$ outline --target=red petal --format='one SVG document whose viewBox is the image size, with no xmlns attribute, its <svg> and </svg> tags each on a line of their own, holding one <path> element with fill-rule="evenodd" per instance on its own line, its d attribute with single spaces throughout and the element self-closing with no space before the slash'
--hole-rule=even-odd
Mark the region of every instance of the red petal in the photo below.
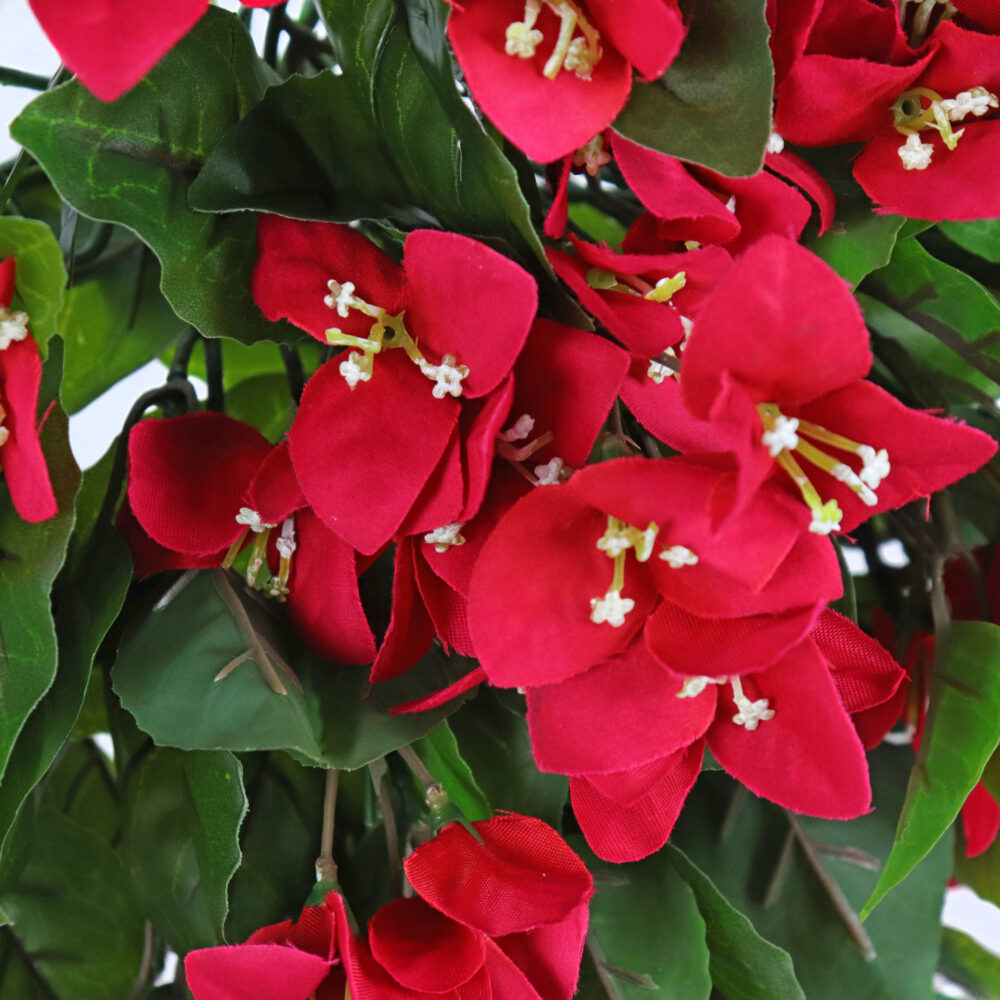
<svg viewBox="0 0 1000 1000">
<path fill-rule="evenodd" d="M 646 623 L 645 638 L 652 654 L 669 669 L 679 674 L 718 676 L 726 674 L 740 674 L 769 666 L 797 645 L 809 633 L 819 609 L 812 605 L 779 614 L 749 615 L 737 618 L 704 618 L 693 615 L 668 602 L 663 602 Z"/>
<path fill-rule="evenodd" d="M 497 939 L 497 944 L 525 975 L 541 997 L 553 1000 L 568 1000 L 575 993 L 589 920 L 589 905 L 584 904 L 574 909 L 563 921 L 535 928 L 529 932 L 505 936 Z"/>
<path fill-rule="evenodd" d="M 444 452 L 420 493 L 397 530 L 396 535 L 420 535 L 460 520 L 466 487 L 463 465 L 462 444 L 458 433 L 453 433 L 450 437 Z M 466 407 L 461 407 L 460 416 L 464 414 Z"/>
<path fill-rule="evenodd" d="M 404 264 L 408 286 L 407 327 L 435 365 L 448 353 L 471 370 L 462 384 L 463 394 L 473 399 L 494 390 L 510 371 L 525 341 L 537 309 L 538 287 L 529 273 L 508 258 L 481 243 L 458 234 L 418 229 L 407 237 L 404 249 Z"/>
<path fill-rule="evenodd" d="M 0 355 L 0 404 L 5 412 L 0 423 L 10 434 L 0 448 L 0 465 L 15 508 L 22 518 L 30 522 L 39 522 L 55 516 L 58 510 L 36 424 L 36 415 L 41 377 L 41 363 L 37 345 L 30 335 L 23 340 L 11 343 Z M 13 267 L 7 272 L 13 277 Z"/>
<path fill-rule="evenodd" d="M 995 0 L 952 0 L 954 6 L 966 16 L 988 30 L 1000 33 L 1000 8 L 996 7 Z"/>
<path fill-rule="evenodd" d="M 639 638 L 617 656 L 561 683 L 531 688 L 528 692 L 528 716 L 534 759 L 541 770 L 574 775 L 631 769 L 666 756 L 696 741 L 705 732 L 714 716 L 714 701 L 711 697 L 679 698 L 684 680 L 667 672 L 654 659 Z"/>
<path fill-rule="evenodd" d="M 413 555 L 413 562 L 418 589 L 432 621 L 434 630 L 447 652 L 451 648 L 461 655 L 473 657 L 475 653 L 468 627 L 467 614 L 467 602 L 463 596 L 454 590 L 429 567 L 423 554 L 423 548 L 416 546 Z"/>
<path fill-rule="evenodd" d="M 190 952 L 185 957 L 184 969 L 188 986 L 196 1000 L 257 1000 L 265 996 L 270 1000 L 307 1000 L 327 975 L 331 963 L 315 955 L 288 946 L 275 944 L 243 944 L 202 949 Z"/>
<path fill-rule="evenodd" d="M 366 337 L 373 320 L 352 308 L 344 318 L 325 304 L 329 280 L 354 283 L 356 296 L 392 314 L 400 313 L 405 303 L 403 270 L 365 237 L 346 225 L 294 220 L 275 215 L 261 215 L 258 224 L 258 258 L 252 281 L 254 299 L 269 320 L 287 319 L 326 345 L 325 330 L 336 327 L 351 335 Z"/>
<path fill-rule="evenodd" d="M 371 662 L 375 656 L 374 639 L 360 599 L 354 550 L 306 508 L 296 513 L 295 527 L 299 536 L 298 547 L 292 559 L 292 572 L 289 584 L 288 608 L 293 624 L 313 651 L 322 658 L 343 664 L 362 664 Z"/>
<path fill-rule="evenodd" d="M 399 984 L 413 990 L 440 993 L 453 989 L 470 979 L 482 967 L 485 956 L 485 940 L 483 936 L 438 912 L 421 899 L 415 897 L 397 899 L 381 907 L 369 923 L 369 946 L 374 957 Z"/>
<path fill-rule="evenodd" d="M 495 453 L 496 439 L 507 421 L 515 391 L 514 377 L 509 376 L 498 389 L 477 403 L 463 406 L 459 424 L 459 435 L 463 444 L 466 474 L 466 489 L 463 509 L 457 518 L 461 521 L 468 521 L 475 517 L 483 503 L 489 482 Z"/>
<path fill-rule="evenodd" d="M 686 35 L 686 30 L 676 0 L 630 0 L 624 5 L 621 0 L 588 0 L 587 7 L 598 26 L 620 53 L 649 81 L 662 76 L 676 56 Z"/>
<path fill-rule="evenodd" d="M 554 193 L 552 204 L 545 218 L 543 229 L 544 235 L 552 239 L 558 239 L 563 236 L 567 227 L 568 217 L 568 185 L 573 163 L 573 156 L 567 155 L 564 159 Z"/>
<path fill-rule="evenodd" d="M 215 412 L 201 412 L 168 419 L 145 420 L 133 428 L 129 439 L 129 501 L 137 520 L 155 541 L 173 551 L 194 555 L 207 555 L 228 547 L 247 529 L 235 521 L 246 488 L 274 447 L 254 427 Z"/>
<path fill-rule="evenodd" d="M 399 539 L 394 557 L 390 622 L 369 676 L 370 683 L 375 683 L 399 676 L 415 665 L 430 647 L 434 633 L 431 622 L 417 589 L 413 566 L 413 541 L 408 538 Z"/>
<path fill-rule="evenodd" d="M 686 798 L 700 773 L 704 742 L 700 740 L 689 748 L 648 766 L 645 779 L 646 791 L 625 805 L 603 794 L 593 782 L 585 778 L 570 777 L 570 791 L 574 812 L 589 845 L 600 858 L 617 863 L 637 861 L 659 850 L 667 841 Z"/>
<path fill-rule="evenodd" d="M 67 4 L 61 0 L 30 0 L 35 15 L 65 64 L 89 90 L 104 101 L 114 100 L 141 80 L 153 67 L 198 21 L 208 6 L 206 0 L 166 0 L 150 6 L 126 0 L 105 0 Z"/>
<path fill-rule="evenodd" d="M 418 711 L 423 711 L 438 707 L 450 701 L 486 680 L 486 673 L 480 667 L 471 671 L 444 689 L 411 701 L 395 706 L 392 710 L 392 715 L 406 714 Z"/>
<path fill-rule="evenodd" d="M 15 287 L 16 262 L 14 258 L 8 258 L 0 262 L 0 307 L 8 308 L 11 304 Z"/>
<path fill-rule="evenodd" d="M 546 1000 L 535 989 L 518 966 L 492 941 L 488 940 L 486 948 L 486 967 L 489 974 L 492 996 L 498 1000 Z"/>
<path fill-rule="evenodd" d="M 986 851 L 992 844 L 1000 830 L 1000 806 L 981 781 L 975 786 L 962 807 L 961 815 L 966 857 L 974 857 Z"/>
<path fill-rule="evenodd" d="M 854 728 L 839 699 L 827 665 L 812 642 L 806 640 L 770 670 L 741 679 L 745 694 L 751 701 L 765 696 L 776 714 L 751 731 L 731 721 L 737 710 L 727 692 L 720 692 L 717 720 L 708 732 L 709 748 L 726 770 L 756 794 L 795 811 L 830 819 L 851 819 L 869 810 L 871 797 L 865 754 Z"/>
<path fill-rule="evenodd" d="M 525 931 L 561 921 L 592 896 L 593 880 L 583 863 L 554 829 L 534 817 L 505 813 L 473 825 L 483 842 L 479 843 L 467 829 L 456 823 L 450 824 L 432 840 L 417 848 L 404 864 L 409 881 L 420 896 L 437 909 L 464 924 L 493 937 Z"/>
<path fill-rule="evenodd" d="M 537 25 L 546 38 L 533 59 L 526 60 L 507 55 L 504 50 L 506 26 L 523 18 L 523 0 L 465 0 L 461 7 L 453 7 L 448 24 L 448 36 L 476 101 L 496 127 L 531 158 L 541 162 L 556 160 L 582 146 L 611 123 L 625 103 L 631 87 L 631 67 L 613 47 L 606 45 L 589 81 L 570 72 L 560 71 L 555 79 L 549 80 L 541 74 L 558 32 L 558 19 L 544 6 Z"/>
<path fill-rule="evenodd" d="M 292 459 L 302 489 L 319 516 L 353 547 L 366 554 L 376 551 L 392 537 L 430 478 L 452 436 L 461 409 L 453 399 L 433 399 L 428 382 L 400 351 L 392 350 L 376 357 L 373 378 L 351 390 L 339 372 L 337 357 L 320 368 L 306 385 L 298 414 L 288 435 Z"/>
<path fill-rule="evenodd" d="M 572 495 L 565 486 L 547 486 L 535 490 L 513 507 L 487 541 L 475 567 L 469 595 L 469 624 L 477 654 L 492 683 L 502 686 L 529 686 L 558 682 L 583 671 L 625 647 L 642 624 L 656 599 L 643 567 L 633 562 L 627 566 L 624 596 L 636 602 L 621 627 L 591 622 L 591 598 L 603 598 L 612 583 L 613 561 L 595 546 L 607 527 L 607 516 Z"/>
<path fill-rule="evenodd" d="M 307 502 L 298 483 L 291 461 L 287 441 L 281 441 L 264 460 L 250 484 L 245 495 L 247 505 L 258 512 L 264 522 L 279 524 L 293 512 L 305 506 Z"/>
<path fill-rule="evenodd" d="M 778 154 L 768 154 L 765 160 L 765 167 L 794 184 L 813 200 L 819 211 L 819 235 L 823 234 L 833 223 L 836 206 L 833 191 L 822 175 L 805 160 L 786 149 Z"/>
<path fill-rule="evenodd" d="M 775 235 L 758 240 L 741 258 L 718 289 L 704 301 L 684 353 L 684 372 L 681 380 L 684 402 L 698 416 L 707 418 L 722 387 L 722 373 L 726 372 L 746 387 L 755 402 L 772 402 L 784 407 L 799 405 L 864 377 L 872 364 L 868 334 L 860 309 L 846 284 L 830 267 L 802 246 Z"/>
</svg>

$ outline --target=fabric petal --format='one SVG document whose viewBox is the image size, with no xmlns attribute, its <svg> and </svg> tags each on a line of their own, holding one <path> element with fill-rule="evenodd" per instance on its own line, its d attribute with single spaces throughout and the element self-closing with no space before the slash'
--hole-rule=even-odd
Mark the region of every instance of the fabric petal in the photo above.
<svg viewBox="0 0 1000 1000">
<path fill-rule="evenodd" d="M 295 220 L 276 215 L 260 215 L 258 226 L 258 257 L 252 281 L 254 299 L 267 318 L 273 321 L 285 318 L 326 345 L 325 330 L 336 327 L 354 336 L 366 336 L 374 321 L 355 309 L 349 309 L 345 318 L 325 304 L 329 280 L 354 283 L 356 296 L 392 314 L 401 312 L 405 303 L 405 281 L 403 269 L 360 233 L 346 225 Z"/>
<path fill-rule="evenodd" d="M 686 35 L 686 29 L 676 0 L 629 0 L 624 6 L 620 0 L 587 0 L 587 7 L 600 29 L 615 47 L 638 71 L 647 80 L 653 80 L 663 75 L 676 56 Z"/>
<path fill-rule="evenodd" d="M 329 962 L 317 956 L 295 948 L 277 944 L 245 944 L 199 949 L 188 953 L 183 963 L 187 984 L 196 1000 L 258 1000 L 264 995 L 270 1000 L 308 1000 L 326 976 L 330 966 Z"/>
<path fill-rule="evenodd" d="M 473 657 L 475 652 L 468 627 L 466 598 L 453 589 L 428 566 L 421 547 L 415 545 L 413 555 L 413 564 L 419 592 L 432 622 L 434 631 L 447 653 L 452 649 L 461 655 Z"/>
<path fill-rule="evenodd" d="M 680 698 L 684 680 L 663 670 L 638 638 L 617 656 L 561 683 L 530 688 L 527 693 L 529 726 L 534 759 L 541 770 L 573 775 L 631 769 L 666 756 L 698 740 L 714 718 L 714 701 L 708 697 Z"/>
<path fill-rule="evenodd" d="M 404 714 L 436 708 L 450 701 L 481 683 L 487 680 L 485 672 L 481 667 L 477 667 L 447 687 L 439 691 L 399 705 L 392 708 L 392 715 Z"/>
<path fill-rule="evenodd" d="M 659 850 L 669 837 L 686 798 L 700 773 L 705 742 L 699 740 L 693 745 L 649 766 L 645 792 L 624 805 L 602 793 L 594 783 L 583 777 L 570 777 L 570 792 L 574 812 L 589 846 L 602 859 L 616 863 L 625 863 L 642 859 Z"/>
<path fill-rule="evenodd" d="M 11 304 L 15 288 L 16 262 L 15 258 L 11 257 L 0 261 L 0 307 L 8 308 Z"/>
<path fill-rule="evenodd" d="M 497 1000 L 546 1000 L 536 990 L 519 967 L 500 948 L 495 942 L 488 940 L 486 947 L 486 968 L 489 973 L 492 995 Z"/>
<path fill-rule="evenodd" d="M 558 32 L 558 19 L 544 6 L 537 25 L 546 37 L 533 59 L 521 59 L 505 54 L 504 42 L 507 25 L 521 20 L 525 9 L 522 0 L 467 0 L 459 7 L 454 7 L 447 23 L 448 36 L 477 104 L 499 130 L 531 158 L 540 162 L 554 161 L 582 146 L 611 123 L 625 103 L 631 87 L 631 65 L 610 45 L 603 46 L 603 56 L 593 70 L 591 79 L 582 79 L 571 72 L 561 71 L 551 80 L 541 74 Z"/>
<path fill-rule="evenodd" d="M 786 148 L 780 153 L 767 155 L 765 159 L 765 167 L 792 183 L 809 197 L 816 204 L 819 214 L 819 235 L 825 233 L 833 223 L 836 208 L 834 195 L 830 186 L 820 173 L 806 161 Z"/>
<path fill-rule="evenodd" d="M 408 235 L 404 248 L 404 266 L 409 289 L 407 313 L 408 328 L 435 365 L 448 353 L 471 370 L 462 385 L 464 395 L 474 399 L 495 389 L 510 371 L 527 337 L 538 306 L 538 287 L 529 273 L 508 258 L 480 242 L 458 234 L 419 229 Z"/>
<path fill-rule="evenodd" d="M 305 506 L 307 502 L 298 483 L 290 457 L 287 441 L 281 441 L 265 458 L 247 489 L 245 497 L 248 506 L 257 512 L 264 522 L 278 524 L 295 511 Z"/>
<path fill-rule="evenodd" d="M 374 553 L 391 538 L 425 486 L 447 447 L 458 419 L 459 405 L 450 398 L 434 399 L 426 381 L 399 350 L 377 356 L 372 380 L 351 390 L 338 371 L 337 357 L 319 369 L 306 385 L 299 410 L 288 435 L 292 460 L 302 489 L 316 513 L 347 542 L 364 554 Z"/>
<path fill-rule="evenodd" d="M 575 993 L 580 970 L 582 954 L 589 923 L 589 905 L 585 903 L 575 908 L 566 918 L 556 923 L 540 926 L 528 932 L 504 936 L 497 939 L 496 943 L 524 974 L 542 997 L 554 1000 L 568 1000 Z"/>
<path fill-rule="evenodd" d="M 965 856 L 971 858 L 983 853 L 990 847 L 1000 831 L 1000 806 L 983 783 L 979 782 L 968 796 L 961 810 L 962 827 L 965 840 Z"/>
<path fill-rule="evenodd" d="M 562 921 L 593 894 L 593 879 L 583 863 L 554 829 L 534 817 L 503 812 L 490 820 L 473 823 L 482 843 L 460 824 L 451 823 L 434 838 L 417 848 L 404 863 L 407 877 L 419 896 L 449 917 L 492 937 L 521 932 Z"/>
<path fill-rule="evenodd" d="M 829 819 L 851 819 L 869 810 L 871 799 L 867 762 L 858 736 L 840 701 L 825 661 L 811 641 L 803 642 L 770 670 L 741 679 L 747 699 L 767 698 L 775 715 L 751 731 L 731 720 L 737 709 L 727 694 L 720 694 L 717 719 L 707 734 L 708 745 L 721 765 L 754 793 L 797 812 Z"/>
<path fill-rule="evenodd" d="M 144 420 L 132 429 L 129 440 L 129 502 L 138 521 L 153 540 L 174 551 L 194 555 L 208 555 L 230 546 L 247 529 L 236 521 L 244 492 L 273 447 L 254 427 L 218 413 L 200 412 L 172 418 Z"/>
<path fill-rule="evenodd" d="M 498 389 L 480 401 L 463 406 L 459 424 L 459 434 L 462 443 L 466 476 L 466 486 L 463 508 L 457 519 L 464 522 L 475 517 L 483 503 L 490 480 L 493 464 L 497 437 L 507 422 L 515 392 L 514 377 L 509 375 Z"/>
</svg>

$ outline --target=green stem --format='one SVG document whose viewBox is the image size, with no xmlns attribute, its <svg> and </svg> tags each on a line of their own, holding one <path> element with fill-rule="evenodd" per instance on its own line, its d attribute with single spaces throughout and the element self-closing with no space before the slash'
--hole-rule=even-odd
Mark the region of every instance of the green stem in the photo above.
<svg viewBox="0 0 1000 1000">
<path fill-rule="evenodd" d="M 323 811 L 323 823 L 321 837 L 321 851 L 315 862 L 317 881 L 330 881 L 336 883 L 337 879 L 337 867 L 333 855 L 334 829 L 336 802 L 339 779 L 339 769 L 328 769 L 326 775 Z"/>
<path fill-rule="evenodd" d="M 20 87 L 37 91 L 45 91 L 49 85 L 49 78 L 36 74 L 5 66 L 0 66 L 0 86 L 9 86 Z"/>
<path fill-rule="evenodd" d="M 213 412 L 224 412 L 224 397 L 222 347 L 221 341 L 214 338 L 204 338 L 203 344 L 208 390 L 206 408 Z"/>
</svg>

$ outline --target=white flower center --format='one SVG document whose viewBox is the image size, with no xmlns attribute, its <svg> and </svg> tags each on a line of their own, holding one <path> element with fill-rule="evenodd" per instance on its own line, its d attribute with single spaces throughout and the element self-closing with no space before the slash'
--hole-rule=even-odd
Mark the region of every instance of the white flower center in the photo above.
<svg viewBox="0 0 1000 1000">
<path fill-rule="evenodd" d="M 783 415 L 775 417 L 772 426 L 764 431 L 761 442 L 768 447 L 771 457 L 777 457 L 782 450 L 795 450 L 800 442 L 797 432 L 799 425 L 799 418 L 790 418 Z"/>
<path fill-rule="evenodd" d="M 634 609 L 635 601 L 629 598 L 622 598 L 620 591 L 611 589 L 607 592 L 603 598 L 592 598 L 590 602 L 591 610 L 590 620 L 597 624 L 607 623 L 614 627 L 619 627 L 624 624 L 626 615 Z"/>
<path fill-rule="evenodd" d="M 667 562 L 671 568 L 678 569 L 687 566 L 692 566 L 698 564 L 699 560 L 698 556 L 685 546 L 676 545 L 669 548 L 665 548 L 660 554 L 659 558 Z"/>
<path fill-rule="evenodd" d="M 261 516 L 258 512 L 246 507 L 241 507 L 238 514 L 235 517 L 236 522 L 245 526 L 255 533 L 260 533 L 273 528 L 275 524 L 268 523 L 263 521 Z"/>
<path fill-rule="evenodd" d="M 465 543 L 466 539 L 460 533 L 465 523 L 451 523 L 435 529 L 424 535 L 424 541 L 434 545 L 436 552 L 444 552 L 453 546 L 459 546 Z"/>
<path fill-rule="evenodd" d="M 12 312 L 0 306 L 0 350 L 6 350 L 12 343 L 22 341 L 27 337 L 29 317 L 27 313 L 22 311 Z"/>
</svg>

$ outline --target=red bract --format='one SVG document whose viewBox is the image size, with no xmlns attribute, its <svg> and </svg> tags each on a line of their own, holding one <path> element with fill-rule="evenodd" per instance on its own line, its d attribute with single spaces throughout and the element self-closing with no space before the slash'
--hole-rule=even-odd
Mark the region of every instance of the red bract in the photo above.
<svg viewBox="0 0 1000 1000">
<path fill-rule="evenodd" d="M 28 329 L 29 318 L 25 312 L 10 310 L 15 288 L 15 260 L 10 258 L 0 262 L 0 465 L 15 508 L 20 516 L 31 523 L 52 518 L 58 511 L 39 437 L 36 414 L 41 376 L 41 362 L 37 345 Z"/>
<path fill-rule="evenodd" d="M 502 133 L 531 158 L 546 163 L 581 147 L 612 122 L 624 105 L 631 88 L 633 65 L 647 81 L 661 76 L 677 54 L 686 32 L 676 0 L 484 0 L 466 0 L 454 4 L 448 23 L 448 36 L 476 102 Z"/>
<path fill-rule="evenodd" d="M 343 1000 L 347 983 L 343 959 L 349 952 L 350 934 L 342 896 L 331 891 L 323 905 L 304 908 L 298 922 L 286 921 L 257 930 L 244 944 L 201 949 L 189 952 L 185 959 L 185 973 L 188 986 L 196 1000 L 303 1000 Z"/>
<path fill-rule="evenodd" d="M 719 531 L 713 525 L 715 509 L 727 506 L 735 477 L 685 458 L 660 460 L 624 459 L 582 469 L 567 484 L 536 491 L 516 504 L 488 539 L 474 569 L 469 598 L 469 622 L 475 650 L 491 682 L 504 686 L 534 687 L 566 680 L 622 652 L 641 629 L 649 650 L 665 668 L 684 675 L 744 673 L 773 663 L 806 635 L 821 607 L 841 592 L 840 573 L 831 546 L 804 531 L 806 516 L 775 487 L 764 491 Z"/>
<path fill-rule="evenodd" d="M 208 0 L 162 0 L 156 4 L 138 3 L 133 0 L 75 0 L 69 4 L 61 0 L 29 0 L 36 17 L 63 61 L 96 96 L 107 101 L 114 100 L 141 80 L 153 67 L 194 25 L 208 8 Z M 246 7 L 273 7 L 279 0 L 244 0 Z"/>
<path fill-rule="evenodd" d="M 529 719 L 536 756 L 544 769 L 547 749 L 563 734 L 560 769 L 570 774 L 573 808 L 591 847 L 605 859 L 620 862 L 636 860 L 660 848 L 667 839 L 698 773 L 706 744 L 723 767 L 755 793 L 796 811 L 834 819 L 853 818 L 870 808 L 870 790 L 863 748 L 849 714 L 890 698 L 904 676 L 885 650 L 845 619 L 826 611 L 808 637 L 767 670 L 728 679 L 701 677 L 682 682 L 649 665 L 637 670 L 644 655 L 636 649 L 567 683 L 536 689 L 529 693 Z M 599 739 L 603 729 L 594 732 L 593 696 L 604 690 L 604 715 L 611 725 L 624 723 L 629 737 L 603 765 L 584 745 L 579 727 L 584 718 L 589 740 Z"/>
<path fill-rule="evenodd" d="M 287 445 L 272 446 L 255 428 L 221 414 L 204 412 L 168 419 L 143 421 L 132 430 L 129 442 L 128 506 L 141 528 L 158 547 L 134 546 L 139 572 L 154 572 L 169 568 L 216 566 L 251 536 L 256 540 L 251 562 L 255 573 L 268 557 L 269 546 L 280 557 L 278 570 L 268 587 L 273 596 L 287 598 L 291 619 L 316 654 L 341 663 L 367 663 L 374 657 L 374 641 L 358 595 L 356 553 L 317 519 L 303 497 L 289 459 Z"/>
<path fill-rule="evenodd" d="M 511 370 L 532 325 L 538 299 L 534 280 L 515 263 L 481 244 L 456 234 L 419 230 L 408 235 L 400 267 L 350 227 L 262 217 L 253 295 L 270 319 L 286 318 L 321 341 L 348 346 L 348 350 L 322 367 L 308 383 L 288 439 L 296 473 L 310 505 L 329 527 L 362 553 L 375 553 L 395 534 L 421 534 L 446 527 L 474 515 L 492 456 L 492 442 L 509 405 Z"/>
<path fill-rule="evenodd" d="M 740 479 L 736 508 L 772 473 L 784 488 L 800 494 L 813 515 L 811 531 L 848 531 L 872 515 L 932 493 L 980 467 L 997 449 L 991 437 L 967 426 L 906 408 L 888 393 L 864 379 L 872 363 L 868 333 L 858 306 L 844 281 L 814 255 L 791 241 L 769 236 L 751 247 L 702 304 L 682 357 L 679 387 L 670 379 L 630 398 L 640 419 L 669 445 L 731 452 L 739 465 Z"/>
</svg>

